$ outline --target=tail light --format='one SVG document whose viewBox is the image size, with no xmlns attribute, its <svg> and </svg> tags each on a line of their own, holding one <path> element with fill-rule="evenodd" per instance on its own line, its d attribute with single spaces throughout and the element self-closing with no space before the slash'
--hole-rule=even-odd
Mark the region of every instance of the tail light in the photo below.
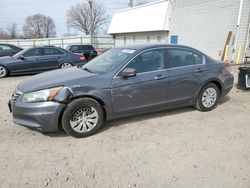
<svg viewBox="0 0 250 188">
<path fill-rule="evenodd" d="M 86 60 L 84 56 L 82 54 L 80 57 L 80 62 L 84 62 Z"/>
<path fill-rule="evenodd" d="M 225 68 L 225 72 L 226 71 L 230 73 L 234 72 L 232 70 L 232 68 L 228 63 Z"/>
</svg>

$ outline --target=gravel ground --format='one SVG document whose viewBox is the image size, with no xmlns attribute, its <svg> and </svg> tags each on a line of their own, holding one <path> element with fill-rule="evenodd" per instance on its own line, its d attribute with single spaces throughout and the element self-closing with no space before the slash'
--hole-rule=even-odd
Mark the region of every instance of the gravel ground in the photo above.
<svg viewBox="0 0 250 188">
<path fill-rule="evenodd" d="M 91 137 L 80 139 L 70 137 L 61 132 L 57 133 L 43 134 L 29 130 L 23 127 L 13 124 L 7 106 L 7 102 L 17 83 L 29 77 L 11 77 L 0 80 L 0 168 L 0 187 L 68 187 L 171 187 L 224 187 L 231 188 L 250 187 L 250 91 L 241 91 L 234 88 L 229 95 L 223 98 L 217 108 L 210 112 L 204 113 L 197 111 L 191 107 L 123 119 L 111 122 L 99 133 Z"/>
</svg>

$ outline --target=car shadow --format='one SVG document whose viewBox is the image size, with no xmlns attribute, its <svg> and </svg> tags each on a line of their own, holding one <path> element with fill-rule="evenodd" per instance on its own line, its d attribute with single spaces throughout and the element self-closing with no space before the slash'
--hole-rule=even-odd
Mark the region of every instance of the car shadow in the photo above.
<svg viewBox="0 0 250 188">
<path fill-rule="evenodd" d="M 132 123 L 136 123 L 151 119 L 159 118 L 164 117 L 176 115 L 190 112 L 195 111 L 197 110 L 194 107 L 190 106 L 187 107 L 185 107 L 179 108 L 166 110 L 157 112 L 149 113 L 141 115 L 131 116 L 124 118 L 119 119 L 106 122 L 102 129 L 98 132 L 100 133 L 106 131 L 113 127 L 123 126 Z M 60 132 L 50 133 L 43 133 L 44 135 L 52 137 L 67 137 L 68 135 L 62 130 L 58 131 Z M 231 98 L 227 95 L 220 99 L 221 100 L 217 103 L 220 105 L 225 103 L 229 101 L 230 99 Z"/>
</svg>

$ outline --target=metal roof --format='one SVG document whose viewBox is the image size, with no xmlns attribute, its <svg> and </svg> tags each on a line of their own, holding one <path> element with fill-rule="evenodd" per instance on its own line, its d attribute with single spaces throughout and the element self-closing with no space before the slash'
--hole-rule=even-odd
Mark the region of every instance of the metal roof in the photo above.
<svg viewBox="0 0 250 188">
<path fill-rule="evenodd" d="M 158 1 L 127 9 L 119 11 L 114 14 L 110 25 L 108 30 L 108 34 L 125 33 L 141 32 L 154 31 L 168 31 L 169 29 L 169 25 L 170 5 L 170 1 L 166 0 L 161 0 L 159 1 Z"/>
</svg>

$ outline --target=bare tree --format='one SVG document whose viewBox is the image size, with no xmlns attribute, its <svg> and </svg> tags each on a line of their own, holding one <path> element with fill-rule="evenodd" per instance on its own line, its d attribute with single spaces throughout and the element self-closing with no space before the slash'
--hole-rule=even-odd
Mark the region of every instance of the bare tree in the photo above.
<svg viewBox="0 0 250 188">
<path fill-rule="evenodd" d="M 56 36 L 56 32 L 55 28 L 56 28 L 55 24 L 52 18 L 50 17 L 45 17 L 47 18 L 43 20 L 43 28 L 42 26 L 44 33 L 45 37 L 47 38 L 51 37 L 55 37 Z"/>
<path fill-rule="evenodd" d="M 17 38 L 18 32 L 18 28 L 17 24 L 13 22 L 13 23 L 7 25 L 7 31 L 9 34 L 11 39 L 13 39 Z"/>
<path fill-rule="evenodd" d="M 0 28 L 0 39 L 9 39 L 9 35 L 8 34 L 3 28 Z"/>
<path fill-rule="evenodd" d="M 46 37 L 46 38 L 50 37 L 54 37 L 56 34 L 56 27 L 54 22 L 52 18 L 51 17 L 47 17 L 43 15 L 39 14 L 34 14 L 36 15 L 29 16 L 25 19 L 25 23 L 23 27 L 23 32 L 26 38 L 39 38 Z"/>
<path fill-rule="evenodd" d="M 74 28 L 85 33 L 87 35 L 97 33 L 99 28 L 107 23 L 108 19 L 105 9 L 99 4 L 95 2 L 92 2 L 92 10 L 88 3 L 77 4 L 69 9 L 67 13 L 68 21 L 69 25 Z"/>
</svg>

